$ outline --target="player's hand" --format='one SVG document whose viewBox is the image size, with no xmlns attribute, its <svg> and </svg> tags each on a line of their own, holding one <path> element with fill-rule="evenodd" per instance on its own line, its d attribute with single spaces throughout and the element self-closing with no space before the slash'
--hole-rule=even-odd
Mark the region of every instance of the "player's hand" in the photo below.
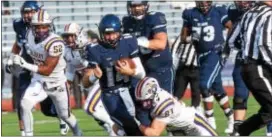
<svg viewBox="0 0 272 137">
<path fill-rule="evenodd" d="M 130 64 L 126 61 L 125 60 L 121 62 L 121 61 L 118 60 L 116 63 L 115 67 L 118 72 L 124 75 L 133 76 L 135 72 L 134 71 L 129 65 Z"/>
<path fill-rule="evenodd" d="M 11 54 L 9 57 L 9 58 L 5 67 L 6 71 L 6 72 L 11 74 L 13 70 L 13 62 L 14 54 Z"/>
<path fill-rule="evenodd" d="M 24 66 L 27 62 L 20 56 L 18 55 L 14 55 L 13 60 L 13 64 L 16 65 L 17 65 L 24 68 Z"/>
<path fill-rule="evenodd" d="M 226 64 L 228 56 L 226 54 L 222 53 L 220 56 L 220 65 L 223 66 Z"/>
<path fill-rule="evenodd" d="M 139 46 L 147 48 L 149 47 L 149 41 L 146 37 L 142 36 L 143 37 L 139 37 L 137 38 L 138 46 Z"/>
<path fill-rule="evenodd" d="M 200 40 L 200 35 L 199 34 L 194 32 L 195 33 L 192 33 L 191 37 L 193 44 L 198 43 Z"/>
<path fill-rule="evenodd" d="M 96 66 L 93 70 L 94 75 L 98 78 L 101 78 L 102 76 L 102 72 L 101 68 L 97 65 Z"/>
</svg>

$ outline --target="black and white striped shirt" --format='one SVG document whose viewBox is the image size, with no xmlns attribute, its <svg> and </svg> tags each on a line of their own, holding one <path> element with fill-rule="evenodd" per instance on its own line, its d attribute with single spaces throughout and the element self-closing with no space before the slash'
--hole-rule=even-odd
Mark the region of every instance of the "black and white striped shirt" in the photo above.
<svg viewBox="0 0 272 137">
<path fill-rule="evenodd" d="M 173 55 L 173 58 L 177 59 L 179 61 L 176 63 L 183 63 L 185 66 L 196 67 L 198 66 L 197 57 L 196 50 L 195 52 L 195 47 L 191 44 L 185 44 L 181 43 L 180 38 L 181 37 L 178 37 L 173 44 L 172 47 L 171 51 Z"/>
<path fill-rule="evenodd" d="M 234 42 L 237 36 L 241 37 L 242 45 L 242 59 L 244 59 L 251 58 L 257 60 L 261 60 L 271 65 L 272 65 L 272 11 L 272 7 L 262 4 L 264 5 L 259 5 L 252 8 L 247 12 L 244 14 L 242 19 L 240 23 L 236 26 L 228 39 L 228 42 L 230 47 L 234 47 Z"/>
</svg>

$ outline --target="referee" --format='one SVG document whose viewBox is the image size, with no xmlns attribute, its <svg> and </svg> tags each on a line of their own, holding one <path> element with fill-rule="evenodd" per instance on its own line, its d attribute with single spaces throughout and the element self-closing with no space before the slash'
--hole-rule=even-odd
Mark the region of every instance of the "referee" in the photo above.
<svg viewBox="0 0 272 137">
<path fill-rule="evenodd" d="M 242 43 L 242 65 L 241 74 L 246 85 L 252 93 L 254 97 L 258 102 L 261 106 L 261 107 L 257 114 L 253 115 L 246 120 L 240 125 L 236 127 L 234 133 L 243 136 L 248 136 L 253 132 L 266 125 L 272 120 L 272 35 L 272 1 L 264 1 L 259 3 L 255 7 L 251 8 L 248 12 L 244 14 L 242 20 L 236 27 L 228 39 L 229 45 L 231 47 L 233 47 L 233 40 L 238 36 L 240 36 Z"/>
<path fill-rule="evenodd" d="M 178 60 L 178 62 L 176 66 L 176 72 L 174 84 L 174 96 L 178 98 L 180 100 L 184 95 L 187 86 L 190 82 L 190 85 L 192 93 L 191 105 L 196 108 L 198 108 L 200 104 L 200 98 L 199 79 L 199 69 L 197 61 L 197 57 L 194 46 L 191 44 L 184 44 L 180 41 L 180 37 L 178 37 L 173 44 L 172 50 L 172 54 L 176 55 L 176 57 Z"/>
</svg>

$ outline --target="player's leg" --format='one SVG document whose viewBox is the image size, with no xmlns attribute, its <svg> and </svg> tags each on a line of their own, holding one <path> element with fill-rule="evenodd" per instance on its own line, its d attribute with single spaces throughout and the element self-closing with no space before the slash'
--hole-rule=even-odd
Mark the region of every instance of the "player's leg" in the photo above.
<svg viewBox="0 0 272 137">
<path fill-rule="evenodd" d="M 214 128 L 207 122 L 205 118 L 200 112 L 196 112 L 195 115 L 194 124 L 195 124 L 197 128 L 200 132 L 201 135 L 199 136 L 218 136 L 218 135 Z"/>
<path fill-rule="evenodd" d="M 58 119 L 60 123 L 59 128 L 60 126 L 60 133 L 61 135 L 65 135 L 67 134 L 69 130 L 69 126 L 61 119 L 59 118 L 55 107 L 50 97 L 47 97 L 45 100 L 40 103 L 41 108 L 41 112 L 46 116 L 58 118 Z"/>
<path fill-rule="evenodd" d="M 184 95 L 186 88 L 188 84 L 188 77 L 187 79 L 188 71 L 188 67 L 187 69 L 184 65 L 180 65 L 177 70 L 176 72 L 174 84 L 174 91 L 173 95 L 179 100 L 181 100 Z"/>
<path fill-rule="evenodd" d="M 52 100 L 55 106 L 59 117 L 67 123 L 71 129 L 73 133 L 73 135 L 78 136 L 82 135 L 82 133 L 78 125 L 77 121 L 75 117 L 71 112 L 70 110 L 69 97 L 69 93 L 68 89 L 67 84 L 63 82 L 60 86 L 56 87 L 51 89 L 51 91 L 48 90 L 46 91 L 49 96 Z"/>
<path fill-rule="evenodd" d="M 134 118 L 129 111 L 122 98 L 119 92 L 127 92 L 128 96 L 129 94 L 129 92 L 127 88 L 122 88 L 114 91 L 107 91 L 109 92 L 103 91 L 102 94 L 102 99 L 103 103 L 111 117 L 116 123 L 123 127 L 123 128 L 128 136 L 132 135 L 137 136 L 142 135 L 141 131 L 140 131 L 138 126 Z"/>
<path fill-rule="evenodd" d="M 209 91 L 217 75 L 220 73 L 221 67 L 219 60 L 219 57 L 217 53 L 211 51 L 210 53 L 206 54 L 201 54 L 199 55 L 200 71 L 200 83 L 199 85 L 201 94 L 202 94 L 203 99 L 203 103 L 205 112 L 205 116 L 206 116 L 208 121 L 212 127 L 216 129 L 216 125 L 214 116 L 213 103 L 214 98 L 210 91 Z"/>
<path fill-rule="evenodd" d="M 99 83 L 98 83 L 94 85 L 89 89 L 89 93 L 85 102 L 84 107 L 85 112 L 90 115 L 93 116 L 100 126 L 101 126 L 108 132 L 110 136 L 122 135 L 124 134 L 117 134 L 122 132 L 121 130 L 116 132 L 115 131 L 117 125 L 112 121 L 102 102 L 101 97 L 101 91 Z"/>
<path fill-rule="evenodd" d="M 221 72 L 216 78 L 212 86 L 212 91 L 214 92 L 214 96 L 217 101 L 219 104 L 221 108 L 224 112 L 224 113 L 228 120 L 228 124 L 226 130 L 225 128 L 225 133 L 229 134 L 233 132 L 233 127 L 234 123 L 233 112 L 232 108 L 230 106 L 229 99 L 224 89 L 223 88 L 221 77 Z"/>
<path fill-rule="evenodd" d="M 33 120 L 32 111 L 31 111 L 34 106 L 38 103 L 43 100 L 47 97 L 47 95 L 43 89 L 42 85 L 40 82 L 36 81 L 32 81 L 26 90 L 24 95 L 22 96 L 21 103 L 21 112 L 22 118 L 24 125 L 24 129 L 26 137 L 27 136 L 33 136 Z"/>
<path fill-rule="evenodd" d="M 31 76 L 29 72 L 24 73 L 20 74 L 19 79 L 18 86 L 19 86 L 17 91 L 16 92 L 16 97 L 17 115 L 19 120 L 18 124 L 19 122 L 19 128 L 21 132 L 21 136 L 25 136 L 24 127 L 21 115 L 21 101 L 22 97 L 24 94 L 24 93 L 29 85 L 31 81 Z"/>
<path fill-rule="evenodd" d="M 247 100 L 249 95 L 249 91 L 246 86 L 241 76 L 241 64 L 240 60 L 236 59 L 234 69 L 232 74 L 234 85 L 234 96 L 233 100 L 234 118 L 234 126 L 238 126 L 239 125 L 243 122 L 246 117 L 247 104 Z"/>
</svg>

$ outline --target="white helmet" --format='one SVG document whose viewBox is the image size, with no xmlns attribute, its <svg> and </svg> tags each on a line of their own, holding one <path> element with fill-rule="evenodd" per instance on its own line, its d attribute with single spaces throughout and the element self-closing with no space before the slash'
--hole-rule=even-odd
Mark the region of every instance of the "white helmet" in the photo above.
<svg viewBox="0 0 272 137">
<path fill-rule="evenodd" d="M 78 36 L 81 30 L 81 27 L 76 23 L 69 23 L 71 24 L 67 24 L 65 25 L 63 34 L 72 34 Z"/>
<path fill-rule="evenodd" d="M 31 25 L 48 25 L 46 24 L 51 25 L 52 23 L 52 19 L 46 10 L 42 9 L 40 10 L 34 14 L 31 21 Z"/>
<path fill-rule="evenodd" d="M 155 94 L 160 88 L 158 81 L 154 78 L 150 77 L 145 77 L 144 79 L 140 80 L 137 84 L 135 91 L 135 94 L 136 100 L 141 101 L 147 100 L 149 99 L 153 99 Z"/>
</svg>

